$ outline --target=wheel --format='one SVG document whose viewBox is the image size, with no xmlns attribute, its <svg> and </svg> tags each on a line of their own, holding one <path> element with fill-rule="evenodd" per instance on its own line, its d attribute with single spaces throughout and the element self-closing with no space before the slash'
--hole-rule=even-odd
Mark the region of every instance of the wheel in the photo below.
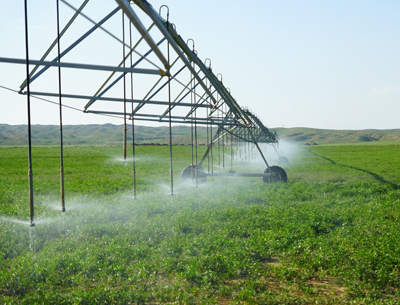
<svg viewBox="0 0 400 305">
<path fill-rule="evenodd" d="M 181 179 L 184 181 L 196 181 L 196 165 L 189 165 L 183 169 L 181 176 Z M 197 178 L 199 183 L 205 183 L 207 180 L 207 173 L 200 165 L 197 169 Z"/>
<path fill-rule="evenodd" d="M 289 163 L 288 159 L 286 157 L 282 156 L 280 156 L 277 161 L 278 164 L 285 164 Z"/>
<path fill-rule="evenodd" d="M 269 173 L 274 174 L 273 176 L 269 177 L 264 177 L 262 178 L 263 182 L 268 183 L 274 183 L 279 181 L 283 182 L 287 182 L 287 175 L 284 169 L 278 166 L 271 166 L 267 168 L 266 168 L 264 172 L 265 173 Z"/>
</svg>

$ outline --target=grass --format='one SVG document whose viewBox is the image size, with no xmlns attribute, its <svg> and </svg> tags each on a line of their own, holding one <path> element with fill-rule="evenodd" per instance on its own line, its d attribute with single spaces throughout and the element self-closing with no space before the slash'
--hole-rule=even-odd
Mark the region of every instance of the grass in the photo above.
<svg viewBox="0 0 400 305">
<path fill-rule="evenodd" d="M 168 146 L 140 146 L 137 151 L 138 199 L 132 199 L 132 161 L 121 163 L 122 147 L 69 147 L 65 148 L 66 213 L 60 213 L 58 148 L 35 148 L 33 152 L 36 228 L 11 221 L 26 221 L 29 214 L 27 191 L 27 151 L 21 148 L 0 148 L 0 258 L 0 303 L 9 304 L 172 304 L 398 304 L 400 299 L 400 202 L 399 177 L 400 145 L 349 145 L 345 146 L 305 146 L 284 165 L 289 177 L 288 183 L 264 184 L 260 178 L 209 178 L 207 183 L 197 188 L 181 182 L 179 176 L 182 169 L 190 163 L 190 147 L 175 147 L 174 162 L 175 196 L 168 195 L 169 181 L 169 165 Z M 234 161 L 235 171 L 262 172 L 265 166 L 258 164 L 242 164 Z"/>
</svg>

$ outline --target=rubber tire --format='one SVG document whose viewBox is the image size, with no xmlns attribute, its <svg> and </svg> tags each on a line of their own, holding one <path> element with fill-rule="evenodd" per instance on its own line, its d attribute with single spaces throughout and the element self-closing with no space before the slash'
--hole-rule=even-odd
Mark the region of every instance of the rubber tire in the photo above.
<svg viewBox="0 0 400 305">
<path fill-rule="evenodd" d="M 265 173 L 275 173 L 275 176 L 273 177 L 263 177 L 262 180 L 263 182 L 268 183 L 283 182 L 287 182 L 287 175 L 284 169 L 278 166 L 271 166 L 267 168 L 266 168 L 264 172 Z"/>
<path fill-rule="evenodd" d="M 277 161 L 278 164 L 285 164 L 289 163 L 288 159 L 286 157 L 282 156 L 280 156 Z"/>
<path fill-rule="evenodd" d="M 192 166 L 193 168 L 193 182 L 197 181 L 195 175 L 196 165 L 188 165 L 188 166 L 184 168 L 181 174 L 181 177 L 182 181 L 191 181 L 192 179 Z M 198 174 L 198 182 L 201 183 L 205 183 L 207 180 L 207 173 L 203 167 L 199 166 L 197 176 Z"/>
</svg>

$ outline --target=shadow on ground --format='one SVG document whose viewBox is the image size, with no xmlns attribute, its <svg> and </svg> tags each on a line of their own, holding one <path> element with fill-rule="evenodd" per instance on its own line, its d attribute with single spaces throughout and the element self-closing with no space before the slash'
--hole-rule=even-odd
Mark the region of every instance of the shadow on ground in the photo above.
<svg viewBox="0 0 400 305">
<path fill-rule="evenodd" d="M 333 160 L 321 155 L 319 155 L 315 153 L 310 150 L 310 153 L 316 156 L 326 160 L 330 162 L 332 164 L 337 166 L 349 168 L 360 171 L 366 173 L 370 175 L 376 180 L 382 183 L 383 184 L 388 184 L 395 188 L 395 189 L 399 189 L 400 187 L 399 185 L 389 181 L 385 179 L 381 176 L 377 174 L 370 171 L 352 166 L 347 165 L 339 164 Z"/>
</svg>

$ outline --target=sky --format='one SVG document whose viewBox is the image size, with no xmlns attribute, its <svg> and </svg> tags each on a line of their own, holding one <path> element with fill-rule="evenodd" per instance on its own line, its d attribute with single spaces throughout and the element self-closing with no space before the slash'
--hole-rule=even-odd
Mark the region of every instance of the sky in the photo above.
<svg viewBox="0 0 400 305">
<path fill-rule="evenodd" d="M 308 0 L 218 1 L 148 0 L 156 10 L 162 5 L 168 5 L 170 21 L 176 25 L 177 32 L 186 40 L 192 38 L 195 42 L 195 49 L 201 59 L 210 58 L 213 72 L 222 74 L 224 85 L 230 88 L 233 96 L 240 105 L 252 109 L 268 127 L 306 127 L 324 129 L 391 129 L 400 128 L 399 114 L 400 110 L 400 2 L 396 0 L 371 1 L 367 0 Z M 1 0 L 0 19 L 0 57 L 25 58 L 23 0 L 11 1 Z M 28 14 L 30 58 L 38 60 L 55 37 L 56 31 L 55 1 L 30 1 Z M 26 97 L 0 87 L 0 124 L 27 124 Z M 109 59 L 121 50 L 115 43 L 105 40 L 94 47 L 95 41 L 89 41 L 80 51 L 81 61 L 90 63 L 97 58 Z M 123 124 L 122 119 L 87 114 L 69 109 L 63 109 L 63 124 Z M 0 85 L 17 91 L 25 76 L 25 66 L 0 62 Z M 42 101 L 32 100 L 32 124 L 59 124 L 58 107 Z M 85 11 L 90 17 L 97 20 L 117 6 L 114 0 L 92 0 Z M 90 77 L 83 72 L 80 76 L 69 81 L 67 72 L 63 83 L 70 93 L 92 87 Z M 35 89 L 46 91 L 47 87 L 57 87 L 57 73 L 53 69 Z M 81 18 L 65 37 L 65 44 L 78 36 L 80 27 L 88 26 L 88 22 Z M 62 25 L 71 17 L 73 10 L 60 3 Z M 118 20 L 109 22 L 104 27 L 119 36 Z M 69 0 L 77 8 L 83 0 Z M 141 121 L 141 125 L 160 126 Z M 82 109 L 82 103 L 75 105 L 69 104 Z M 138 82 L 145 82 L 144 76 Z"/>
</svg>

